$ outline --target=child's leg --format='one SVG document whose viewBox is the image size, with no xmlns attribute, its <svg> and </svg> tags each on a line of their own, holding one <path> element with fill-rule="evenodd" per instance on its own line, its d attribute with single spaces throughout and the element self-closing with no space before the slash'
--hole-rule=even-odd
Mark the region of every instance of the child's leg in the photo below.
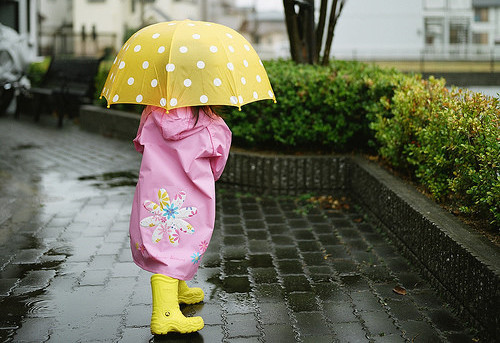
<svg viewBox="0 0 500 343">
<path fill-rule="evenodd" d="M 178 291 L 179 287 L 179 280 L 160 274 L 154 274 L 151 278 L 153 308 L 151 322 L 151 333 L 156 334 L 163 335 L 169 332 L 188 333 L 194 332 L 200 330 L 205 326 L 202 317 L 185 317 L 180 310 L 179 305 Z"/>
</svg>

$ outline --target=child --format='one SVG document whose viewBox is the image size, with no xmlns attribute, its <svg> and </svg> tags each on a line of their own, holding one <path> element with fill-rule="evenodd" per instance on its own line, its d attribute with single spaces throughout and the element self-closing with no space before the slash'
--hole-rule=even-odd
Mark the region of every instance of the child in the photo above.
<svg viewBox="0 0 500 343">
<path fill-rule="evenodd" d="M 151 278 L 153 305 L 151 328 L 152 334 L 165 334 L 169 332 L 188 333 L 203 329 L 204 323 L 201 317 L 184 317 L 178 303 L 193 304 L 204 300 L 204 292 L 199 288 L 189 288 L 185 281 L 193 278 L 212 235 L 215 217 L 215 182 L 221 175 L 228 157 L 231 140 L 231 132 L 221 117 L 216 114 L 210 106 L 177 108 L 169 111 L 159 107 L 147 106 L 143 112 L 137 136 L 134 140 L 136 150 L 143 154 L 139 177 L 134 197 L 130 222 L 130 237 L 133 260 L 139 267 L 155 274 Z"/>
</svg>

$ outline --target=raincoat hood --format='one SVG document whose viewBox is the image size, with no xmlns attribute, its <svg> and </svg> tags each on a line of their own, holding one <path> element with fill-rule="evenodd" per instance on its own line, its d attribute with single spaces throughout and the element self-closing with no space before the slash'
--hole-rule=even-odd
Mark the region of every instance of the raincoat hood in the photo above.
<svg viewBox="0 0 500 343">
<path fill-rule="evenodd" d="M 206 114 L 200 108 L 198 121 L 193 115 L 191 107 L 186 107 L 173 109 L 168 112 L 163 108 L 154 106 L 147 106 L 144 110 L 142 114 L 137 136 L 134 142 L 137 151 L 141 152 L 143 151 L 141 134 L 148 117 L 151 116 L 157 128 L 159 128 L 164 139 L 170 141 L 177 141 L 192 135 L 206 128 L 212 123 L 214 119 Z"/>
</svg>

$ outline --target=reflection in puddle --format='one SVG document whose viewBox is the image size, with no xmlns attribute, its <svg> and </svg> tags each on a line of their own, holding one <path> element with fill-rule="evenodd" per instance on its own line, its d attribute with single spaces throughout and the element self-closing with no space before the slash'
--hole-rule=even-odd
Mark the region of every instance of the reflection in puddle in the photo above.
<svg viewBox="0 0 500 343">
<path fill-rule="evenodd" d="M 117 172 L 111 172 L 95 175 L 91 175 L 79 177 L 78 180 L 83 181 L 98 181 L 94 185 L 99 188 L 110 188 L 126 186 L 136 186 L 138 178 L 138 174 L 136 172 L 126 171 L 119 171 Z"/>
</svg>

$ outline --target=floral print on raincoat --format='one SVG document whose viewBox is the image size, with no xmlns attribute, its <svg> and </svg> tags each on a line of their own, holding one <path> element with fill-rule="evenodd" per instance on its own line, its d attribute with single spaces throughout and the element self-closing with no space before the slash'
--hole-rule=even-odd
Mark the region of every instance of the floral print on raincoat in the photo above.
<svg viewBox="0 0 500 343">
<path fill-rule="evenodd" d="M 133 259 L 138 266 L 150 272 L 163 274 L 181 280 L 190 280 L 195 274 L 211 239 L 215 218 L 215 181 L 221 176 L 228 157 L 231 141 L 231 131 L 220 117 L 210 117 L 200 109 L 198 121 L 193 117 L 191 108 L 176 108 L 167 113 L 164 109 L 148 105 L 143 112 L 140 125 L 134 143 L 136 150 L 143 154 L 139 176 L 134 196 L 130 221 L 130 239 Z"/>
</svg>

